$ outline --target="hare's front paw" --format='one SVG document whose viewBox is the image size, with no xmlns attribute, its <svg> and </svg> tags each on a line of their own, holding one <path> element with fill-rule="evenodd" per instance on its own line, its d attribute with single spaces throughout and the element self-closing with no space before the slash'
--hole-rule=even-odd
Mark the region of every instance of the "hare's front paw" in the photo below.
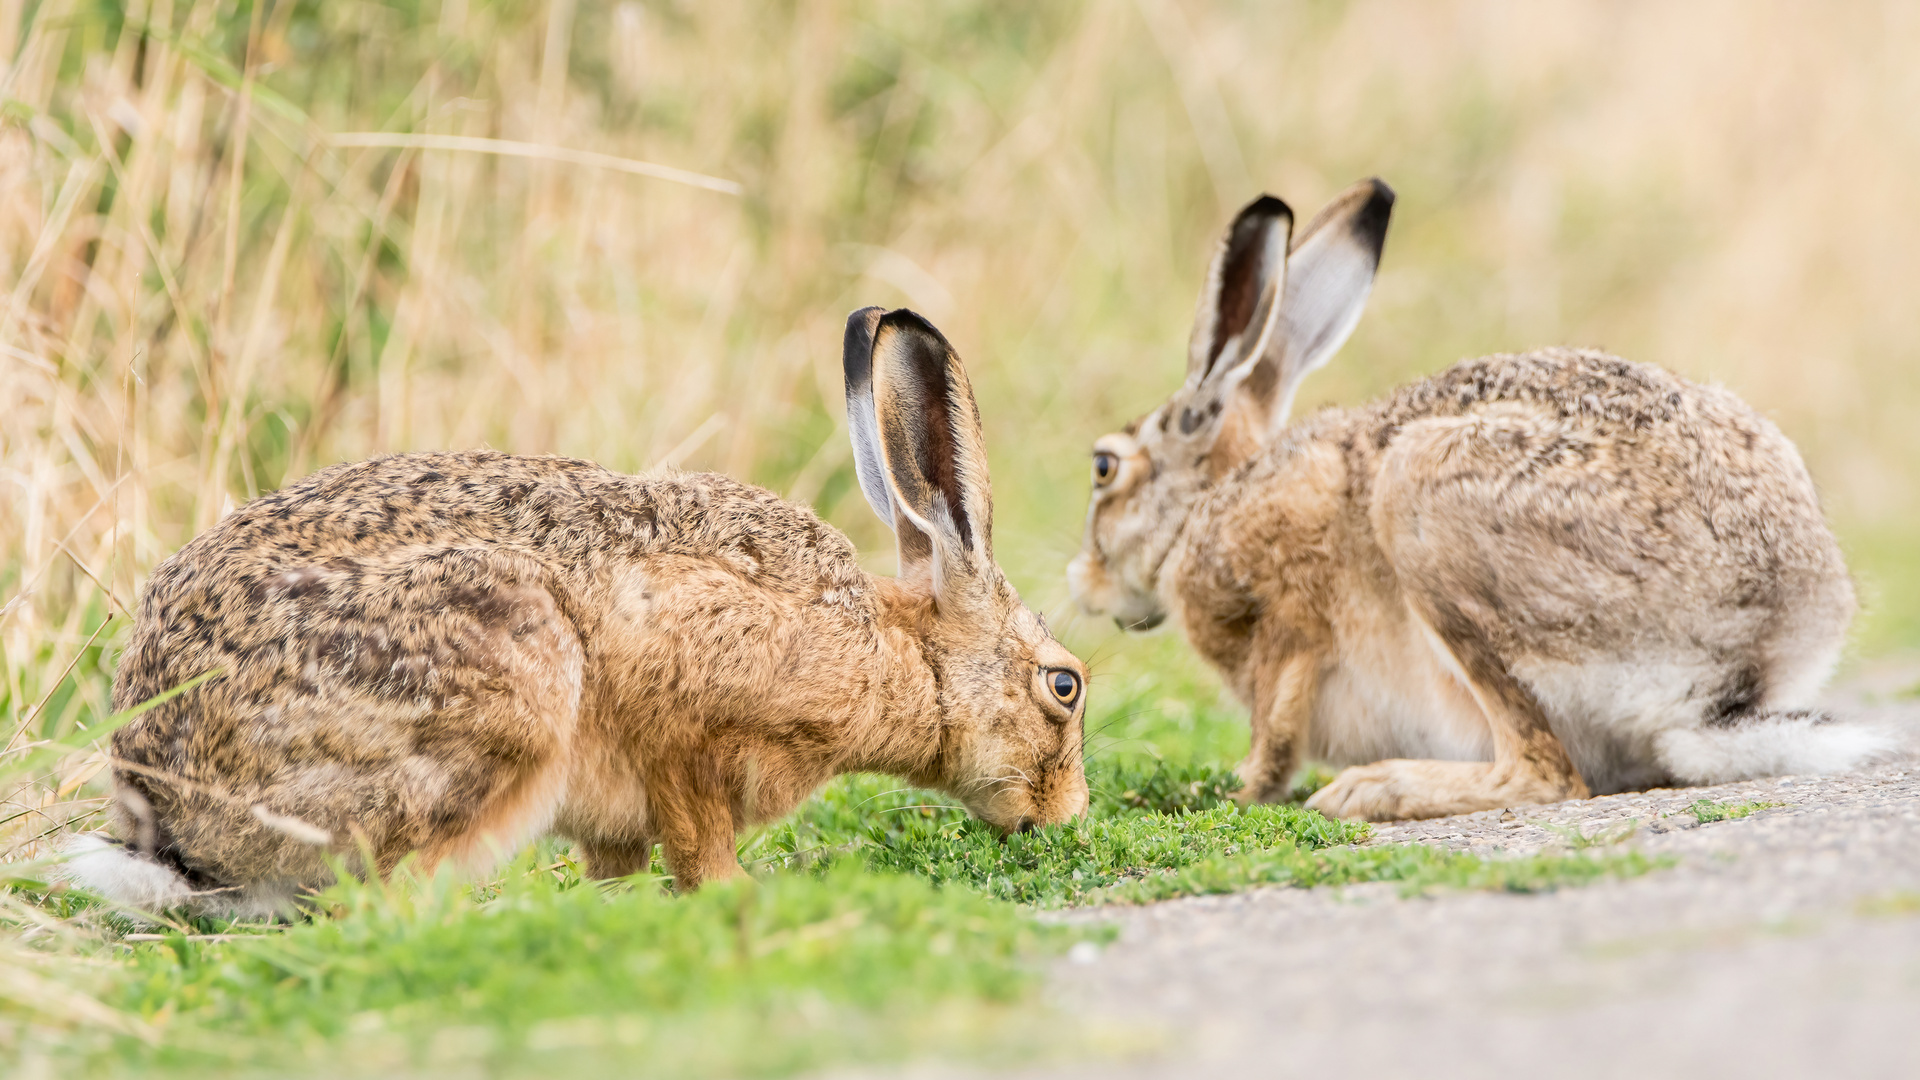
<svg viewBox="0 0 1920 1080">
<path fill-rule="evenodd" d="M 1283 802 L 1287 800 L 1290 792 L 1287 775 L 1262 764 L 1258 765 L 1243 763 L 1236 771 L 1241 783 L 1240 789 L 1233 793 L 1234 800 L 1243 806 Z"/>
</svg>

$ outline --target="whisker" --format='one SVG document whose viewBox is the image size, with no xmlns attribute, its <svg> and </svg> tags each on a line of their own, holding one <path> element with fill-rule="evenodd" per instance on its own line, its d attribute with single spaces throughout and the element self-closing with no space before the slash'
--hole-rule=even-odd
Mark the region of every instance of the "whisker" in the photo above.
<svg viewBox="0 0 1920 1080">
<path fill-rule="evenodd" d="M 880 792 L 856 804 L 854 808 L 857 809 L 875 800 L 889 795 L 914 791 L 920 789 L 914 788 L 899 788 Z"/>
<path fill-rule="evenodd" d="M 1168 712 L 1167 706 L 1153 706 L 1118 715 L 1110 715 L 1088 729 L 1090 735 L 1104 732 L 1116 724 L 1122 723 L 1146 716 Z"/>
</svg>

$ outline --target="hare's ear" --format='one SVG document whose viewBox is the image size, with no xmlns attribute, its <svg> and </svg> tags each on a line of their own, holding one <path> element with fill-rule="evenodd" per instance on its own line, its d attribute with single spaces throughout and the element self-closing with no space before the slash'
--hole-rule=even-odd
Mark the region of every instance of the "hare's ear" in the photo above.
<svg viewBox="0 0 1920 1080">
<path fill-rule="evenodd" d="M 846 387 L 847 422 L 853 447 L 856 475 L 863 494 L 876 514 L 892 529 L 895 519 L 881 448 L 872 377 L 873 336 L 886 310 L 877 305 L 852 312 L 847 319 L 843 349 L 843 365 Z"/>
<path fill-rule="evenodd" d="M 1288 258 L 1277 330 L 1264 349 L 1263 364 L 1274 363 L 1278 380 L 1248 379 L 1247 388 L 1260 396 L 1270 434 L 1285 424 L 1300 382 L 1311 372 L 1324 365 L 1353 332 L 1369 296 L 1381 256 L 1395 195 L 1378 177 L 1351 186 L 1320 211 L 1294 240 Z"/>
<path fill-rule="evenodd" d="M 991 496 L 985 448 L 976 405 L 966 374 L 949 343 L 928 321 L 902 308 L 880 317 L 873 330 L 870 371 L 880 457 L 895 522 L 902 576 L 931 574 L 937 600 L 957 601 L 967 587 L 991 575 Z"/>
<path fill-rule="evenodd" d="M 1272 323 L 1276 300 L 1289 268 L 1286 253 L 1293 220 L 1292 212 L 1284 202 L 1270 195 L 1263 195 L 1241 209 L 1225 233 L 1209 269 L 1189 343 L 1188 386 L 1219 379 L 1259 353 L 1255 348 Z"/>
</svg>

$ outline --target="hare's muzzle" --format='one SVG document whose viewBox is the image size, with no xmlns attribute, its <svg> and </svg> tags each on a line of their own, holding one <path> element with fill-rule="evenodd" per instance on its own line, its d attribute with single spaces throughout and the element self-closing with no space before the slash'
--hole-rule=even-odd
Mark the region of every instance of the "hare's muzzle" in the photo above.
<svg viewBox="0 0 1920 1080">
<path fill-rule="evenodd" d="M 1105 560 L 1093 551 L 1083 551 L 1070 562 L 1067 572 L 1070 593 L 1076 604 L 1088 615 L 1110 615 L 1121 630 L 1142 632 L 1154 629 L 1164 622 L 1166 614 L 1155 596 L 1123 588 L 1106 566 Z"/>
</svg>

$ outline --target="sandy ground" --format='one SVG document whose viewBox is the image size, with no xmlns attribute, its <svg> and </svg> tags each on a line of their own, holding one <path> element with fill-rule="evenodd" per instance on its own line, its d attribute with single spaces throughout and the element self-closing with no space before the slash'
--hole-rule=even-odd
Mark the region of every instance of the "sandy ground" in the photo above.
<svg viewBox="0 0 1920 1080">
<path fill-rule="evenodd" d="M 1313 891 L 1282 888 L 1069 915 L 1117 922 L 1120 936 L 1105 948 L 1084 945 L 1055 969 L 1046 997 L 1050 1006 L 1092 1027 L 1103 1054 L 1018 1072 L 1033 1077 L 1350 1076 L 1491 1077 L 1920 1077 L 1920 763 L 1840 777 L 1786 777 L 1708 788 L 1650 792 L 1379 827 L 1372 844 L 1416 840 L 1497 855 L 1566 844 L 1564 831 L 1626 836 L 1619 844 L 1676 862 L 1645 876 L 1536 895 L 1472 893 L 1406 898 L 1387 885 Z M 1888 693 L 1920 680 L 1920 668 L 1856 678 L 1833 702 L 1838 713 L 1920 726 L 1920 702 Z M 1685 808 L 1700 798 L 1780 803 L 1742 819 L 1701 825 Z M 944 1068 L 922 1068 L 922 1075 L 961 1075 Z"/>
</svg>

